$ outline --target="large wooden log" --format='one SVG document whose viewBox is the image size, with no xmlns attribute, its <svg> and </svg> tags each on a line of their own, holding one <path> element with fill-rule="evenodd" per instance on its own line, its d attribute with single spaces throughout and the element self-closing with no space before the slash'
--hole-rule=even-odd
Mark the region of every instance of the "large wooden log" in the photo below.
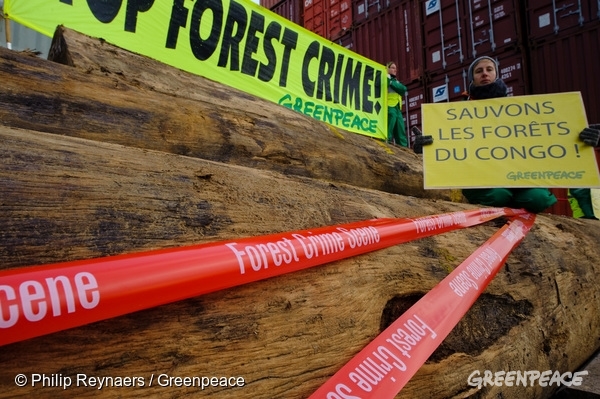
<svg viewBox="0 0 600 399">
<path fill-rule="evenodd" d="M 498 229 L 492 222 L 479 226 L 404 244 L 335 263 L 242 286 L 33 339 L 0 347 L 2 397 L 90 397 L 98 395 L 98 387 L 47 388 L 15 385 L 16 373 L 76 378 L 77 374 L 102 377 L 143 377 L 146 387 L 102 388 L 103 397 L 196 396 L 216 398 L 306 398 L 406 308 L 433 287 Z M 0 227 L 0 266 L 6 268 L 213 241 L 381 217 L 414 217 L 472 208 L 465 204 L 420 199 L 305 178 L 101 142 L 0 126 Z M 466 383 L 473 370 L 574 370 L 598 348 L 600 335 L 600 252 L 597 222 L 540 214 L 535 225 L 470 312 L 398 396 L 409 398 L 450 398 L 471 396 L 486 398 L 548 398 L 557 387 L 486 387 L 480 392 Z M 247 385 L 241 388 L 192 388 L 147 386 L 152 374 L 176 377 L 215 376 L 244 376 Z"/>
<path fill-rule="evenodd" d="M 0 73 L 10 78 L 0 86 L 0 120 L 7 126 L 50 132 L 168 152 L 216 161 L 277 171 L 282 173 L 316 178 L 417 197 L 451 199 L 454 194 L 449 190 L 424 190 L 422 167 L 418 156 L 407 149 L 392 147 L 371 138 L 333 128 L 299 113 L 237 90 L 121 49 L 96 39 L 59 27 L 56 32 L 51 50 L 51 58 L 77 66 L 67 67 L 0 48 Z"/>
</svg>

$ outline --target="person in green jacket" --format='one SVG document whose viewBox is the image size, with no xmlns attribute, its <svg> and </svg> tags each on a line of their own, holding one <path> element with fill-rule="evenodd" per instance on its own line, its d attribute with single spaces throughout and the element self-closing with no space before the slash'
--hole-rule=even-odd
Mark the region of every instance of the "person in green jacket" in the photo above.
<svg viewBox="0 0 600 399">
<path fill-rule="evenodd" d="M 397 80 L 396 76 L 397 68 L 395 62 L 387 62 L 388 80 L 388 88 L 387 92 L 388 110 L 388 132 L 387 143 L 394 143 L 403 147 L 408 147 L 408 139 L 406 133 L 404 118 L 401 111 L 402 107 L 402 96 L 405 96 L 407 92 L 407 87 Z"/>
<path fill-rule="evenodd" d="M 539 213 L 557 203 L 557 198 L 546 188 L 496 188 L 474 189 L 463 189 L 463 194 L 470 203 L 492 206 L 502 207 L 523 208 L 534 213 Z M 470 100 L 479 100 L 506 97 L 508 90 L 506 85 L 500 77 L 498 63 L 491 57 L 484 56 L 476 59 L 470 66 L 468 72 L 468 78 L 470 83 L 468 93 Z"/>
<path fill-rule="evenodd" d="M 539 213 L 556 203 L 557 199 L 547 188 L 497 188 L 463 189 L 462 193 L 470 203 L 499 207 L 523 208 L 534 213 Z M 499 76 L 499 70 L 497 60 L 487 56 L 482 56 L 473 61 L 468 70 L 469 89 L 466 94 L 469 100 L 482 100 L 507 96 L 507 86 Z M 593 124 L 583 130 L 579 135 L 579 139 L 591 146 L 600 147 L 600 124 Z M 429 136 L 418 136 L 417 139 L 421 139 L 422 143 L 418 150 L 422 151 L 422 145 L 428 145 L 433 143 L 433 138 Z M 583 206 L 587 207 L 587 197 L 579 194 L 586 194 L 584 189 L 582 193 L 577 190 L 571 190 L 571 194 L 581 197 Z M 585 213 L 592 218 L 588 208 Z"/>
<path fill-rule="evenodd" d="M 553 205 L 557 202 L 557 198 L 546 188 L 508 188 L 496 187 L 490 188 L 462 189 L 462 193 L 469 203 L 495 207 L 523 208 L 532 213 L 539 213 Z M 507 96 L 508 88 L 499 75 L 498 63 L 492 57 L 482 56 L 473 61 L 468 70 L 469 89 L 466 94 L 469 100 L 480 100 L 503 97 Z M 434 140 L 429 140 L 426 144 L 431 144 Z"/>
</svg>

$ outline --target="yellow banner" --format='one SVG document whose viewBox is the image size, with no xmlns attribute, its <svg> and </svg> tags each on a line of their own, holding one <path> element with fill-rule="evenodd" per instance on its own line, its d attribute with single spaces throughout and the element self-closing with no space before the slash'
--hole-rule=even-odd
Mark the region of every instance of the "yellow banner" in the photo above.
<svg viewBox="0 0 600 399">
<path fill-rule="evenodd" d="M 13 0 L 4 0 L 4 10 L 7 17 L 48 36 L 53 36 L 56 26 L 61 25 L 90 36 L 100 38 L 119 47 L 147 56 L 183 70 L 205 77 L 284 106 L 339 128 L 365 135 L 382 139 L 387 137 L 386 77 L 387 73 L 384 66 L 333 43 L 248 0 Z"/>
<path fill-rule="evenodd" d="M 583 103 L 579 92 L 509 97 L 486 100 L 422 104 L 423 133 L 434 136 L 434 144 L 424 147 L 424 184 L 426 189 L 455 188 L 520 187 L 600 187 L 600 176 L 593 149 L 579 140 L 578 135 L 587 125 Z"/>
</svg>

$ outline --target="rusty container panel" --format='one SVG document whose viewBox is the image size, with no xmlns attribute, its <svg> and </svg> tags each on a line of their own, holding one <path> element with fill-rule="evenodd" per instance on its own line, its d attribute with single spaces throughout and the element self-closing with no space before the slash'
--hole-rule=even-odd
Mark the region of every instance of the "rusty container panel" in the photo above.
<svg viewBox="0 0 600 399">
<path fill-rule="evenodd" d="M 567 34 L 571 31 L 582 28 L 590 22 L 591 3 L 598 0 L 583 0 L 579 1 L 567 0 L 528 0 L 526 15 L 527 13 L 528 38 L 535 41 L 547 37 L 555 35 L 563 35 Z"/>
<path fill-rule="evenodd" d="M 562 215 L 572 217 L 572 210 L 570 204 L 568 200 L 568 189 L 564 188 L 550 188 L 549 190 L 554 194 L 558 201 L 557 203 L 546 209 L 544 213 L 549 213 L 558 215 Z"/>
<path fill-rule="evenodd" d="M 414 141 L 414 136 L 411 131 L 411 127 L 415 126 L 422 130 L 421 110 L 421 106 L 425 100 L 426 95 L 425 91 L 425 87 L 421 81 L 416 81 L 407 85 L 408 90 L 406 98 L 404 100 L 403 112 L 406 121 L 407 131 L 409 135 L 409 141 L 411 148 Z"/>
<path fill-rule="evenodd" d="M 327 37 L 327 28 L 326 24 L 328 11 L 327 8 L 329 0 L 304 0 L 304 6 L 303 19 L 305 28 L 323 37 Z"/>
<path fill-rule="evenodd" d="M 502 51 L 507 47 L 517 45 L 520 40 L 520 17 L 519 17 L 517 0 L 467 0 L 467 9 L 465 12 L 465 24 L 467 35 L 468 51 L 466 52 L 470 58 L 474 59 L 481 55 Z"/>
<path fill-rule="evenodd" d="M 346 32 L 346 33 L 337 39 L 336 38 L 335 43 L 347 49 L 355 52 L 355 48 L 354 45 L 352 32 Z"/>
<path fill-rule="evenodd" d="M 393 7 L 398 3 L 402 2 L 404 0 L 352 0 L 353 16 L 355 23 L 360 23 L 367 19 L 375 16 L 383 12 L 388 8 Z"/>
<path fill-rule="evenodd" d="M 600 20 L 600 0 L 591 0 L 590 3 L 590 21 L 596 21 Z"/>
<path fill-rule="evenodd" d="M 506 84 L 508 88 L 508 96 L 516 96 L 529 94 L 528 86 L 529 82 L 525 55 L 519 50 L 517 51 L 510 51 L 497 55 L 496 59 L 499 65 L 499 73 L 500 77 Z"/>
<path fill-rule="evenodd" d="M 395 61 L 398 69 L 397 78 L 405 85 L 422 77 L 424 69 L 422 46 L 422 39 L 420 27 L 420 5 L 418 0 L 408 0 L 393 5 L 384 11 L 368 19 L 353 29 L 353 39 L 356 52 L 368 58 L 385 65 L 389 61 Z"/>
<path fill-rule="evenodd" d="M 458 66 L 458 67 L 441 73 L 430 77 L 426 86 L 426 102 L 431 103 L 443 102 L 460 101 L 465 99 L 463 94 L 467 89 L 468 85 L 467 78 L 467 67 Z"/>
<path fill-rule="evenodd" d="M 302 20 L 303 13 L 302 6 L 303 2 L 298 0 L 284 0 L 277 3 L 271 10 L 275 13 L 303 27 L 303 18 Z"/>
<path fill-rule="evenodd" d="M 384 8 L 384 3 L 388 0 L 353 0 L 352 4 L 353 12 L 353 16 L 355 23 L 360 23 L 365 20 L 380 13 Z"/>
<path fill-rule="evenodd" d="M 259 3 L 262 7 L 272 10 L 281 0 L 260 0 Z"/>
<path fill-rule="evenodd" d="M 532 94 L 539 94 L 580 91 L 586 111 L 588 123 L 600 123 L 600 75 L 597 70 L 600 62 L 600 24 L 589 24 L 588 29 L 563 36 L 537 43 L 533 43 L 530 47 L 531 81 Z"/>
<path fill-rule="evenodd" d="M 352 0 L 329 0 L 329 19 L 327 24 L 328 28 L 328 39 L 335 41 L 349 31 L 353 24 L 353 15 Z"/>
<path fill-rule="evenodd" d="M 425 55 L 425 69 L 429 72 L 434 73 L 439 71 L 450 70 L 459 66 L 466 62 L 467 55 L 466 48 L 466 28 L 464 25 L 464 11 L 461 0 L 428 0 L 423 3 L 423 28 Z"/>
</svg>

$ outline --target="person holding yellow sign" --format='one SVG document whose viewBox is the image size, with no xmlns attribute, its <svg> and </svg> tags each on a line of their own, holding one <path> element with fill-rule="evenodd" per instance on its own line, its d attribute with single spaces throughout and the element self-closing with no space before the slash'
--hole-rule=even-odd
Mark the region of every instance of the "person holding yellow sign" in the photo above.
<svg viewBox="0 0 600 399">
<path fill-rule="evenodd" d="M 489 185 L 478 176 L 478 180 L 473 180 L 463 186 L 462 193 L 470 203 L 498 207 L 523 208 L 536 214 L 543 211 L 557 202 L 556 197 L 546 188 L 532 182 L 532 185 L 522 184 L 496 184 L 500 179 L 492 180 L 506 172 L 504 180 L 512 178 L 508 176 L 515 170 L 503 172 L 501 164 L 495 161 L 493 170 L 483 170 L 477 175 L 486 175 L 490 181 Z M 446 135 L 442 134 L 442 128 L 438 128 L 440 144 L 435 150 L 435 162 L 447 161 L 450 157 L 444 158 L 446 154 L 454 154 L 454 161 L 464 161 L 467 157 L 467 146 L 463 144 L 461 148 L 463 152 L 455 152 L 453 147 L 448 149 L 448 145 L 454 140 L 469 140 L 477 137 L 473 131 L 473 116 L 469 111 L 472 107 L 468 106 L 446 107 L 424 107 L 426 112 L 435 119 L 440 116 L 439 110 L 444 109 L 446 120 L 460 122 L 464 116 L 466 125 L 463 129 L 456 125 L 446 126 Z M 508 90 L 506 85 L 500 77 L 498 63 L 492 57 L 484 56 L 476 59 L 470 66 L 468 72 L 469 85 L 468 90 L 465 94 L 469 100 L 489 100 L 496 99 L 504 104 L 500 99 L 507 97 Z M 501 155 L 497 157 L 482 157 L 481 151 L 491 148 L 486 144 L 474 149 L 475 157 L 478 161 L 502 160 L 506 159 L 513 161 L 526 154 L 525 145 L 520 153 L 518 147 L 510 147 L 516 150 L 511 157 Z M 578 138 L 588 144 L 597 146 L 600 133 L 593 124 L 579 133 Z M 487 111 L 483 114 L 474 116 L 479 119 L 486 119 L 494 125 L 494 116 L 499 118 L 501 113 L 493 111 L 487 114 L 488 110 L 495 109 L 490 105 L 493 101 L 487 101 L 480 106 Z M 539 170 L 545 171 L 543 166 L 537 171 L 535 166 L 528 170 L 529 165 L 523 165 L 523 174 L 524 178 L 534 180 L 538 178 Z M 435 180 L 438 176 L 431 176 L 430 172 L 425 170 L 425 186 L 430 186 L 440 185 L 439 181 Z M 594 177 L 599 177 L 596 168 L 587 175 L 591 178 L 586 182 L 580 181 L 579 187 L 585 187 L 586 183 L 596 184 Z M 541 135 L 532 130 L 529 136 L 523 129 L 521 137 L 515 132 L 514 138 L 540 137 Z M 583 179 L 572 170 L 564 174 L 570 179 Z M 491 130 L 493 126 L 487 126 L 482 129 L 484 140 Z M 585 172 L 589 164 L 581 163 L 581 177 Z M 546 155 L 531 155 L 532 160 L 544 159 Z M 512 112 L 511 117 L 521 117 L 521 109 L 518 105 L 519 112 Z M 529 126 L 537 126 L 546 122 L 533 120 Z M 531 107 L 532 115 L 540 115 L 535 106 Z M 557 137 L 568 133 L 569 129 L 564 129 L 563 134 L 558 133 Z M 577 103 L 581 96 L 571 96 Z M 503 146 L 496 146 L 491 149 L 498 149 L 505 150 Z M 556 144 L 556 148 L 565 149 L 560 144 Z M 475 101 L 474 108 L 478 109 L 479 104 Z M 547 114 L 551 114 L 555 111 L 553 107 Z M 457 114 L 457 109 L 462 109 L 463 113 Z M 567 123 L 559 121 L 556 126 Z M 454 185 L 463 183 L 454 180 Z M 501 136 L 497 138 L 508 138 L 508 135 Z M 579 149 L 576 143 L 573 148 Z M 553 144 L 548 148 L 555 148 Z M 460 158 L 456 154 L 465 156 Z M 528 115 L 526 110 L 523 115 Z M 561 154 L 566 155 L 566 150 Z M 522 171 L 517 170 L 517 175 Z M 572 93 L 564 93 L 565 96 Z M 553 171 L 549 169 L 551 176 Z M 549 105 L 550 101 L 544 104 Z M 433 140 L 425 144 L 430 144 Z M 552 179 L 548 179 L 550 184 Z"/>
<path fill-rule="evenodd" d="M 600 147 L 600 124 L 593 124 L 586 128 L 579 134 L 580 140 L 589 145 L 596 147 Z"/>
<path fill-rule="evenodd" d="M 489 206 L 500 207 L 523 208 L 534 213 L 538 213 L 557 203 L 557 198 L 546 188 L 479 188 L 463 189 L 462 192 L 469 203 Z M 503 80 L 498 77 L 498 64 L 492 57 L 482 56 L 473 61 L 468 70 L 469 88 L 466 94 L 469 100 L 482 100 L 503 97 L 507 97 L 507 87 Z M 424 145 L 430 144 L 434 141 L 431 140 Z"/>
<path fill-rule="evenodd" d="M 387 62 L 388 80 L 388 92 L 387 96 L 388 102 L 388 131 L 387 142 L 397 144 L 403 147 L 408 147 L 408 141 L 406 133 L 404 118 L 401 111 L 402 103 L 402 96 L 405 96 L 407 92 L 407 87 L 397 80 L 396 77 L 397 68 L 395 62 Z"/>
<path fill-rule="evenodd" d="M 475 189 L 462 189 L 463 194 L 470 203 L 492 206 L 522 208 L 534 213 L 539 213 L 556 203 L 557 199 L 547 188 L 497 188 Z M 498 77 L 499 68 L 497 63 L 492 57 L 482 56 L 473 61 L 468 70 L 469 87 L 468 96 L 469 100 L 480 100 L 507 96 L 507 87 L 503 80 Z"/>
</svg>

